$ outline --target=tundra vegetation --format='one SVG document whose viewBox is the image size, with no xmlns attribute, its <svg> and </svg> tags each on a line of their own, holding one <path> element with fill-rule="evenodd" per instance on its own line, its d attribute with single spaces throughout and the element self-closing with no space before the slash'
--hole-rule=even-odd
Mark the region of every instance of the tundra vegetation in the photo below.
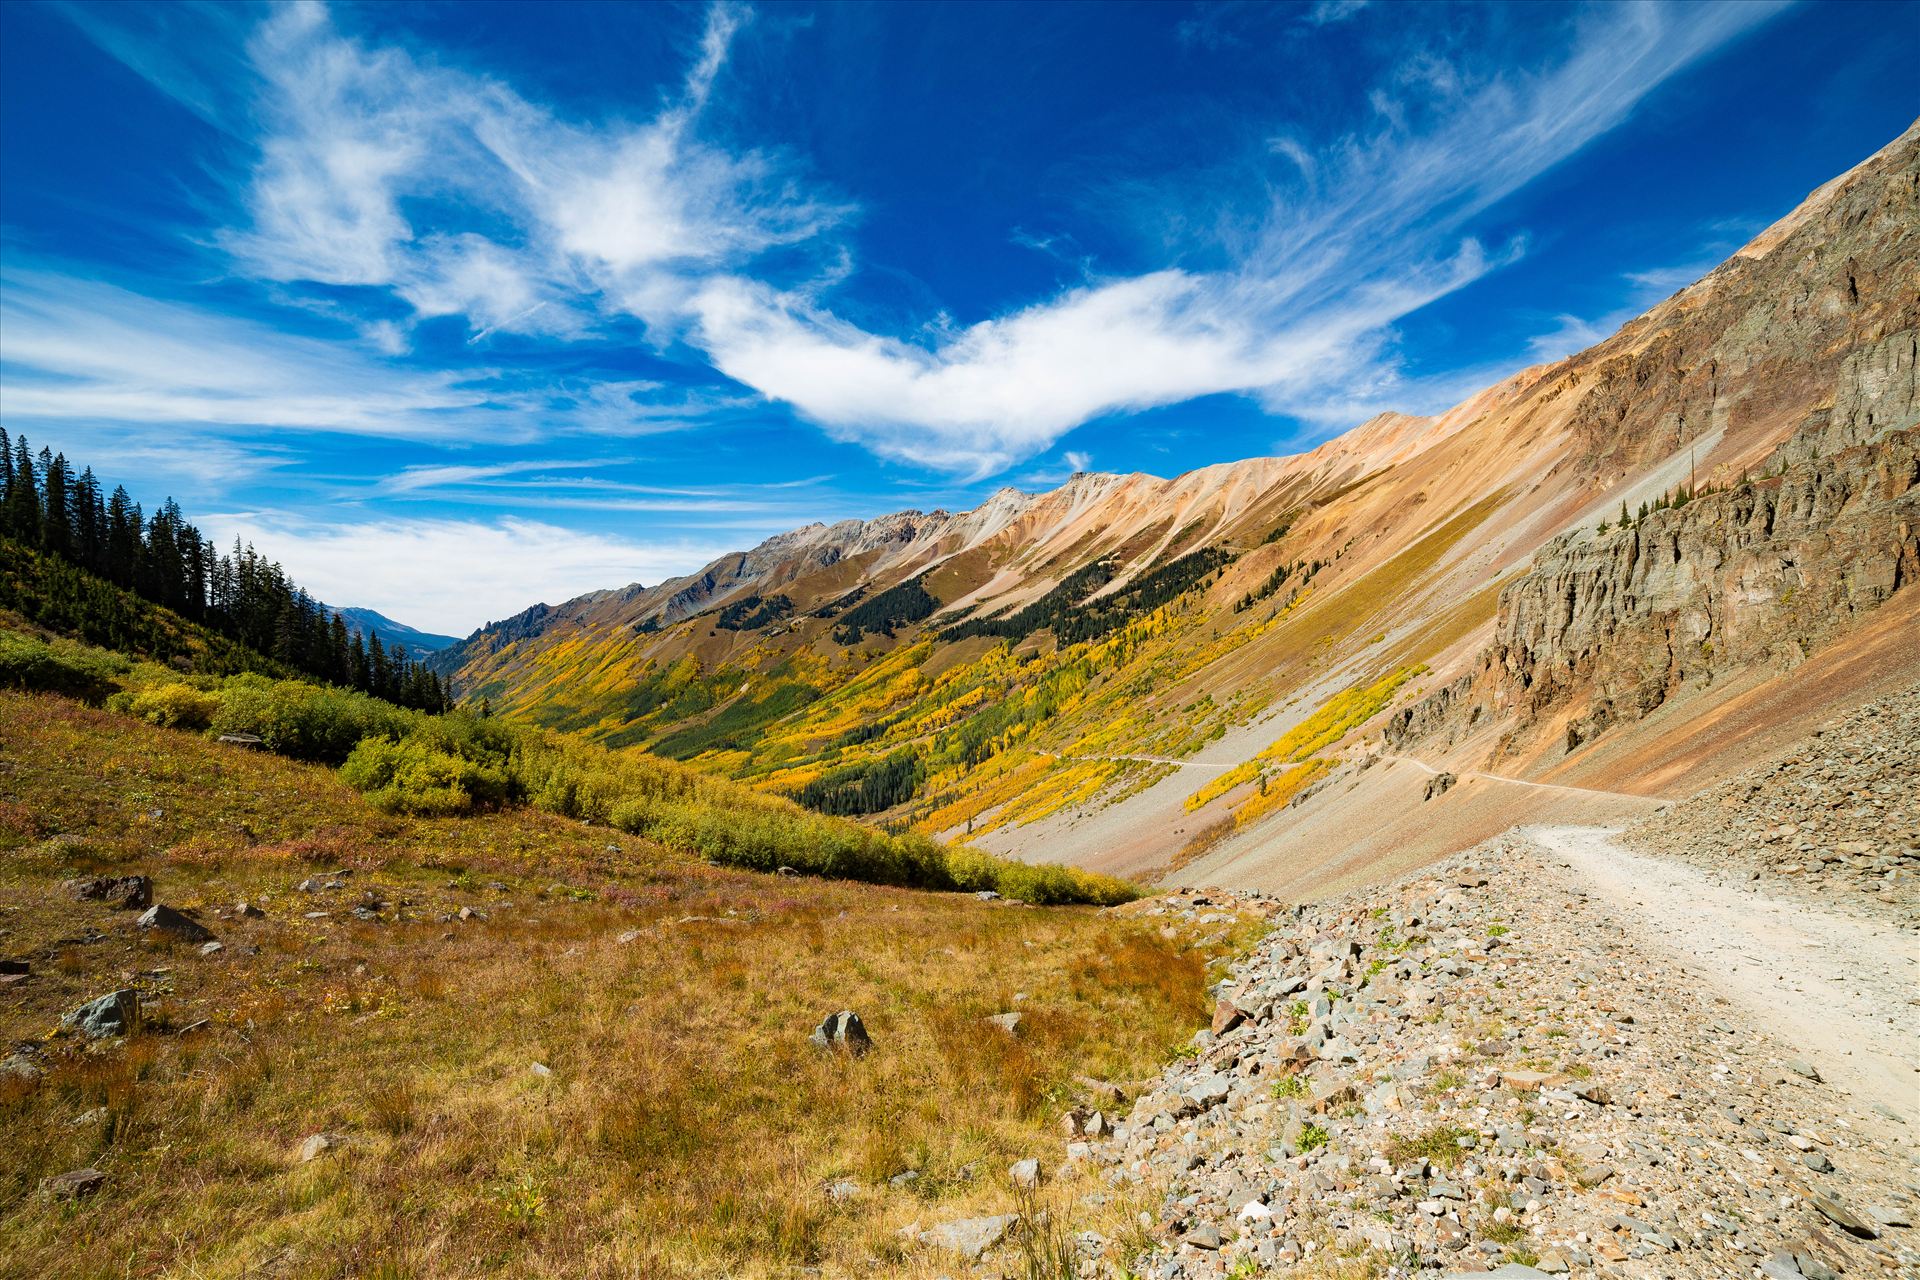
<svg viewBox="0 0 1920 1280">
<path fill-rule="evenodd" d="M 771 872 L 784 867 L 801 873 L 944 890 L 987 891 L 1035 903 L 1119 903 L 1138 895 L 1127 882 L 1069 867 L 1032 865 L 946 845 L 915 832 L 894 833 L 806 809 L 787 800 L 636 751 L 623 752 L 463 711 L 437 715 L 395 706 L 360 692 L 246 672 L 231 676 L 192 675 L 59 638 L 0 629 L 0 685 L 86 696 L 155 726 L 256 738 L 270 752 L 341 767 L 339 776 L 385 813 L 451 817 L 523 806 L 617 829 L 717 863 Z"/>
<path fill-rule="evenodd" d="M 1094 1189 L 1072 1170 L 1017 1198 L 1005 1171 L 1018 1158 L 1058 1159 L 1057 1115 L 1080 1099 L 1078 1077 L 1129 1080 L 1149 1075 L 1206 1019 L 1211 965 L 1251 938 L 1253 925 L 1193 937 L 1085 906 L 1042 906 L 827 877 L 865 869 L 884 879 L 1000 884 L 1044 902 L 1060 895 L 917 837 L 888 837 L 662 761 L 639 761 L 478 717 L 423 717 L 355 694 L 254 675 L 201 676 L 28 633 L 18 619 L 1 641 L 0 918 L 29 975 L 8 987 L 0 1031 L 19 1050 L 0 1079 L 0 1241 L 23 1274 L 241 1274 L 261 1267 L 314 1276 L 512 1275 L 593 1276 L 887 1272 L 919 1265 L 901 1226 L 1024 1207 L 1035 1223 Z M 156 899 L 214 932 L 219 949 L 136 928 L 131 913 L 69 897 L 75 877 L 149 875 Z M 56 1030 L 67 1011 L 116 988 L 137 991 L 141 1016 L 132 1035 L 94 1042 Z M 875 1046 L 858 1059 L 813 1048 L 809 1030 L 841 1007 L 861 1013 Z M 85 1166 L 106 1175 L 98 1192 L 69 1204 L 40 1193 L 46 1179 Z M 773 876 L 745 868 L 825 842 L 819 876 Z M 732 855 L 703 846 L 709 812 L 756 832 Z M 1103 1229 L 1122 1237 L 1144 1205 L 1113 1196 Z M 268 738 L 268 750 L 218 742 L 222 729 Z M 985 1019 L 1019 1011 L 1013 1034 Z"/>
</svg>

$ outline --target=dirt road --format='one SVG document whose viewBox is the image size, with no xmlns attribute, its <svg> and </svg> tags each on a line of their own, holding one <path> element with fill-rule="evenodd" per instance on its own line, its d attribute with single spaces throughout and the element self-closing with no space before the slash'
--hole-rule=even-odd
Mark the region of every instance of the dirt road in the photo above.
<svg viewBox="0 0 1920 1280">
<path fill-rule="evenodd" d="M 1650 797 L 1560 784 L 1539 782 L 1479 771 L 1463 771 L 1456 776 L 1465 779 L 1479 779 L 1516 786 L 1556 792 L 1569 792 L 1589 795 L 1610 796 L 1636 801 L 1644 801 Z M 1383 753 L 1381 758 L 1406 762 L 1430 775 L 1436 775 L 1444 771 L 1415 757 Z"/>
<path fill-rule="evenodd" d="M 1684 969 L 1740 1007 L 1752 1022 L 1795 1048 L 1824 1078 L 1865 1106 L 1881 1105 L 1920 1126 L 1920 941 L 1904 931 L 1774 898 L 1747 884 L 1685 864 L 1626 851 L 1614 844 L 1605 828 L 1542 826 L 1523 832 L 1566 865 L 1574 884 L 1610 906 L 1622 929 L 1675 955 Z"/>
</svg>

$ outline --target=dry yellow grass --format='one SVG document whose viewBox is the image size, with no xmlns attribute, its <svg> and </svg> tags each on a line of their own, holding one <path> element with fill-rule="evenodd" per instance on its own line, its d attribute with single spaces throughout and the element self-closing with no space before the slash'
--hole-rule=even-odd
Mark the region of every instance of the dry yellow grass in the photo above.
<svg viewBox="0 0 1920 1280">
<path fill-rule="evenodd" d="M 898 1228 L 1012 1207 L 1005 1167 L 1028 1154 L 1058 1162 L 1056 1119 L 1080 1076 L 1144 1077 L 1205 1018 L 1209 956 L 1111 911 L 1030 908 L 963 897 L 719 870 L 599 829 L 527 812 L 437 822 L 376 815 L 325 771 L 130 722 L 56 697 L 0 694 L 0 901 L 4 954 L 31 960 L 32 977 L 0 994 L 0 1036 L 45 1043 L 44 1076 L 0 1079 L 0 1251 L 19 1274 L 59 1276 L 713 1276 L 932 1274 L 952 1263 L 910 1248 Z M 98 871 L 153 874 L 160 902 L 197 912 L 227 946 L 220 954 L 136 936 L 130 913 L 68 899 L 62 879 Z M 148 1021 L 138 1036 L 92 1047 L 47 1035 L 70 1007 L 120 985 L 140 990 Z M 877 1045 L 859 1061 L 817 1054 L 805 1037 L 824 1014 L 859 1010 Z M 103 1191 L 71 1207 L 38 1194 L 43 1178 L 88 1164 L 108 1175 Z M 305 1164 L 295 1151 L 314 1132 L 339 1135 L 336 1148 Z M 1042 1192 L 1062 1212 L 1090 1188 L 1071 1178 Z M 303 894 L 298 883 L 347 869 L 342 888 Z M 1115 1199 L 1095 1225 L 1117 1231 L 1135 1207 Z M 1026 1015 L 1016 1037 L 981 1020 L 1008 1009 Z M 220 918 L 240 898 L 265 906 L 264 920 Z M 384 904 L 372 923 L 348 914 L 369 890 Z M 486 918 L 449 921 L 464 905 Z"/>
</svg>

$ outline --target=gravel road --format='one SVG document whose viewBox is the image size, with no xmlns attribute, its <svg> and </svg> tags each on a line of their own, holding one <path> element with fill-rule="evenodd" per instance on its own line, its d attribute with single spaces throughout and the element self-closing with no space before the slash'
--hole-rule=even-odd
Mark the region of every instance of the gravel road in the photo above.
<svg viewBox="0 0 1920 1280">
<path fill-rule="evenodd" d="M 1608 828 L 1534 827 L 1523 833 L 1553 854 L 1590 893 L 1609 904 L 1622 929 L 1673 954 L 1685 970 L 1738 1005 L 1756 1025 L 1803 1049 L 1804 1057 L 1828 1080 L 1864 1105 L 1878 1104 L 1920 1124 L 1920 941 L 1910 932 L 1776 898 L 1746 882 L 1683 863 L 1627 851 L 1615 844 Z"/>
</svg>

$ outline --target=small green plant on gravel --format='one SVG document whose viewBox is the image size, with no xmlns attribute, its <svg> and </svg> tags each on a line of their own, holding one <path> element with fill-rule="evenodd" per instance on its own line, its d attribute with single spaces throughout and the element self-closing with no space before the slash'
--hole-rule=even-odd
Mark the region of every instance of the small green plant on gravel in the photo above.
<svg viewBox="0 0 1920 1280">
<path fill-rule="evenodd" d="M 1305 1000 L 1296 1000 L 1288 1006 L 1288 1024 L 1290 1033 L 1296 1036 L 1303 1035 L 1311 1024 L 1311 1008 Z"/>
<path fill-rule="evenodd" d="M 1072 1231 L 1065 1221 L 1037 1207 L 1033 1196 L 1028 1193 L 1020 1196 L 1015 1204 L 1018 1215 L 1013 1234 L 1013 1243 L 1018 1252 L 1019 1270 L 1015 1273 L 1022 1280 L 1077 1280 L 1078 1247 Z"/>
<path fill-rule="evenodd" d="M 1448 1068 L 1435 1076 L 1432 1082 L 1433 1089 L 1440 1092 L 1450 1092 L 1463 1086 L 1466 1082 L 1464 1075 Z"/>
<path fill-rule="evenodd" d="M 1305 1077 L 1297 1074 L 1283 1077 L 1271 1086 L 1271 1096 L 1277 1100 L 1304 1099 L 1308 1094 L 1309 1088 Z"/>
<path fill-rule="evenodd" d="M 1395 1138 L 1388 1142 L 1385 1155 L 1396 1166 L 1422 1158 L 1435 1166 L 1452 1167 L 1463 1158 L 1464 1152 L 1459 1139 L 1474 1136 L 1473 1131 L 1462 1127 L 1441 1125 L 1430 1129 L 1421 1135 Z"/>
<path fill-rule="evenodd" d="M 1325 1128 L 1318 1124 L 1308 1124 L 1303 1128 L 1299 1140 L 1299 1150 L 1304 1153 L 1322 1148 L 1328 1145 L 1331 1135 Z"/>
<path fill-rule="evenodd" d="M 1525 1230 L 1520 1223 L 1511 1219 L 1504 1221 L 1496 1221 L 1491 1218 L 1483 1218 L 1476 1227 L 1476 1234 L 1482 1238 L 1503 1245 L 1511 1244 L 1524 1238 Z"/>
<path fill-rule="evenodd" d="M 1258 1262 L 1253 1256 L 1240 1258 L 1226 1273 L 1226 1280 L 1251 1280 L 1258 1275 Z"/>
<path fill-rule="evenodd" d="M 1419 935 L 1402 936 L 1390 925 L 1383 929 L 1376 945 L 1377 949 L 1388 956 L 1397 958 L 1405 954 L 1414 946 L 1425 940 Z"/>
<path fill-rule="evenodd" d="M 1511 932 L 1509 928 L 1503 924 L 1495 923 L 1489 928 L 1488 933 L 1490 938 L 1497 938 L 1506 936 Z"/>
</svg>

